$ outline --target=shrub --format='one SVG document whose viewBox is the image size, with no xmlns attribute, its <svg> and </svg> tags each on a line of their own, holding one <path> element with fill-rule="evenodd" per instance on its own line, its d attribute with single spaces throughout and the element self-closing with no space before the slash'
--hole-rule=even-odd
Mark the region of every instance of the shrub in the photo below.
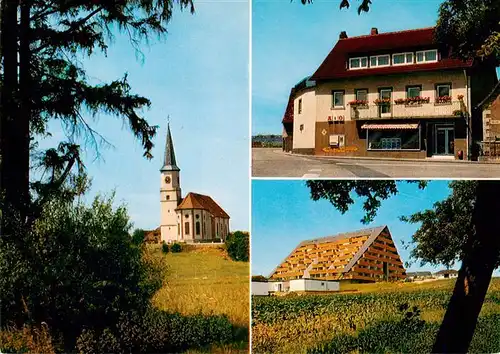
<svg viewBox="0 0 500 354">
<path fill-rule="evenodd" d="M 142 245 L 140 244 L 144 243 L 145 235 L 145 231 L 142 229 L 135 229 L 132 235 L 132 240 L 133 244 L 138 245 Z"/>
<path fill-rule="evenodd" d="M 167 243 L 163 242 L 162 245 L 162 252 L 166 254 L 167 253 L 169 252 L 169 247 Z"/>
<path fill-rule="evenodd" d="M 226 241 L 226 245 L 228 254 L 232 260 L 237 261 L 242 261 L 247 262 L 249 259 L 249 234 L 241 231 L 237 231 L 228 235 Z"/>
<path fill-rule="evenodd" d="M 171 252 L 174 253 L 178 253 L 182 251 L 182 246 L 178 243 L 174 243 L 171 247 Z"/>
<path fill-rule="evenodd" d="M 261 275 L 253 275 L 251 278 L 252 281 L 254 281 L 267 282 L 268 280 L 267 278 Z"/>
<path fill-rule="evenodd" d="M 83 327 L 99 331 L 116 323 L 120 313 L 147 308 L 153 295 L 162 285 L 161 273 L 154 265 L 143 258 L 143 248 L 133 244 L 129 233 L 130 225 L 125 207 L 113 208 L 113 198 L 106 199 L 97 197 L 90 207 L 80 203 L 50 201 L 45 207 L 40 218 L 34 224 L 32 230 L 19 234 L 16 242 L 0 238 L 0 287 L 1 325 L 11 322 L 22 323 L 29 321 L 36 323 L 47 322 L 53 337 L 62 337 L 65 352 L 72 351 Z M 19 294 L 23 294 L 21 302 Z M 23 310 L 24 305 L 28 311 Z"/>
<path fill-rule="evenodd" d="M 226 344 L 233 340 L 232 326 L 226 316 L 205 316 L 201 315 L 185 316 L 165 312 L 150 307 L 143 315 L 136 312 L 122 315 L 117 325 L 113 330 L 107 329 L 99 333 L 92 331 L 84 331 L 77 341 L 77 349 L 79 353 L 114 352 L 131 352 L 144 353 L 153 352 L 157 353 L 164 352 L 180 352 L 190 348 L 201 348 L 215 343 Z"/>
</svg>

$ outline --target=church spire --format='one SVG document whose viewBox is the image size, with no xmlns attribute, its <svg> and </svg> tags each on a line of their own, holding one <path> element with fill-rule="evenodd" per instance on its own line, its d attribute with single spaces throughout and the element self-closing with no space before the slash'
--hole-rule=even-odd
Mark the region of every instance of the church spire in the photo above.
<svg viewBox="0 0 500 354">
<path fill-rule="evenodd" d="M 180 171 L 179 167 L 176 165 L 176 161 L 173 143 L 169 124 L 168 122 L 167 129 L 167 133 L 165 149 L 164 156 L 164 161 L 163 166 L 160 171 Z"/>
</svg>

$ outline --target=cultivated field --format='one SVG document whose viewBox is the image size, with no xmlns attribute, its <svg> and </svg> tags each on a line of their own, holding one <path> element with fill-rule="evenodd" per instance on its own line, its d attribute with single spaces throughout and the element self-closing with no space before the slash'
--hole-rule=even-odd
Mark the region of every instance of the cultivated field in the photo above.
<svg viewBox="0 0 500 354">
<path fill-rule="evenodd" d="M 454 280 L 444 280 L 427 283 L 369 284 L 344 286 L 342 290 L 358 290 L 352 293 L 325 295 L 290 295 L 282 297 L 253 297 L 252 302 L 252 347 L 254 353 L 391 353 L 399 352 L 412 353 L 430 352 L 435 337 L 453 289 Z M 493 280 L 483 307 L 470 352 L 483 353 L 500 352 L 500 278 Z"/>
<path fill-rule="evenodd" d="M 236 352 L 246 345 L 249 322 L 249 262 L 233 262 L 222 248 L 204 247 L 189 247 L 180 253 L 173 253 L 163 254 L 158 246 L 153 247 L 149 246 L 153 256 L 162 258 L 166 266 L 164 287 L 157 292 L 153 299 L 154 305 L 161 309 L 173 312 L 179 312 L 186 315 L 199 313 L 206 314 L 220 314 L 227 315 L 231 322 L 240 329 L 242 341 L 232 348 L 217 348 L 221 352 Z"/>
</svg>

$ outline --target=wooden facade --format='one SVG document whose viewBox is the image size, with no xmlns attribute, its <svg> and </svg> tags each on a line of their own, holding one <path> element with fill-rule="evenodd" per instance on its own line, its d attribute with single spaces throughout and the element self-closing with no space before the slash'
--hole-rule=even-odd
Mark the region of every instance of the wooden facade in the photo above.
<svg viewBox="0 0 500 354">
<path fill-rule="evenodd" d="M 285 280 L 306 278 L 332 280 L 344 280 L 364 282 L 389 281 L 405 280 L 406 272 L 387 226 L 373 228 L 316 239 L 301 242 L 290 254 L 273 272 L 269 278 L 277 280 Z"/>
</svg>

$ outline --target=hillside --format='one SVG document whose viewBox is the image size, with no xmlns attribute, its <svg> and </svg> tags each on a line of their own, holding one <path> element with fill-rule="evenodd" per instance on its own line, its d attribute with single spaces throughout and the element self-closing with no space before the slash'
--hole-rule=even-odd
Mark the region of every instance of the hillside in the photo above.
<svg viewBox="0 0 500 354">
<path fill-rule="evenodd" d="M 208 314 L 220 314 L 227 315 L 231 322 L 241 329 L 241 342 L 238 347 L 245 346 L 248 334 L 249 318 L 249 262 L 233 262 L 222 247 L 188 247 L 180 253 L 173 253 L 163 254 L 159 246 L 150 245 L 150 252 L 156 257 L 161 257 L 166 265 L 165 274 L 165 284 L 153 298 L 154 305 L 161 309 L 174 312 L 179 312 L 186 315 L 199 313 Z"/>
</svg>

